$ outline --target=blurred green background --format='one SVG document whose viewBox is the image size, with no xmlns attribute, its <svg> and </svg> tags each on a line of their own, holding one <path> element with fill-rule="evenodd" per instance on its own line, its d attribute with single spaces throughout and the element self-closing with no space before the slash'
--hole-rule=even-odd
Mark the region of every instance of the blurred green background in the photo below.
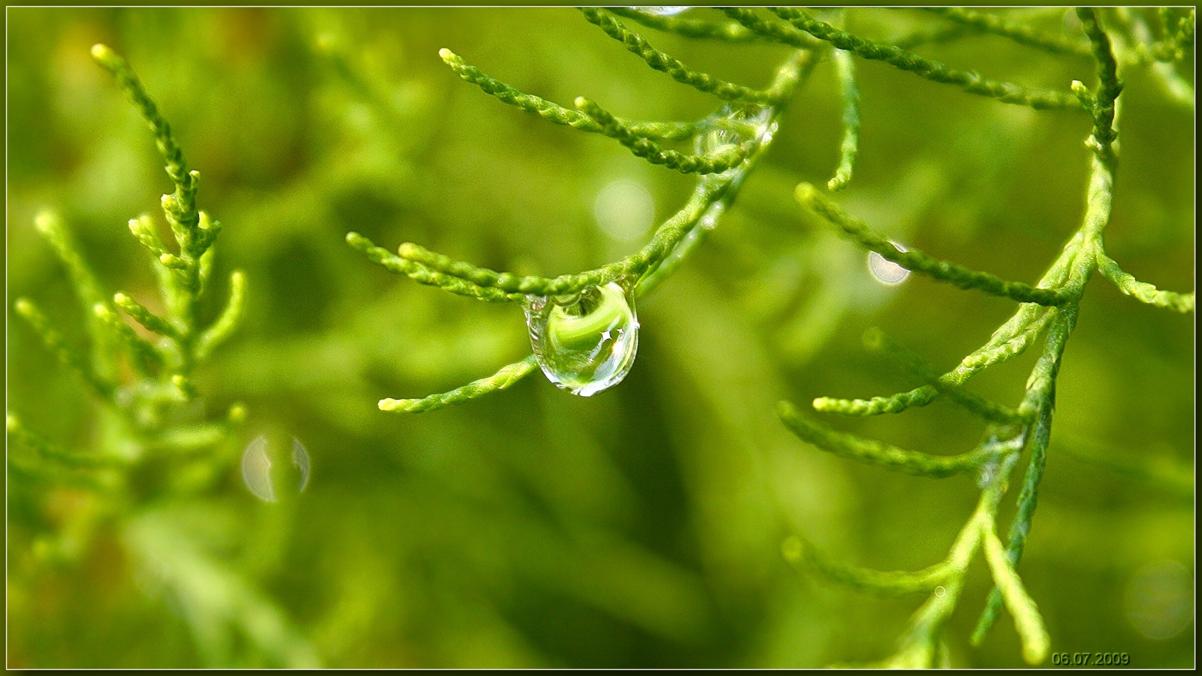
<svg viewBox="0 0 1202 676">
<path fill-rule="evenodd" d="M 844 560 L 884 569 L 921 567 L 941 559 L 976 501 L 973 481 L 912 479 L 828 457 L 792 438 L 773 416 L 775 401 L 890 393 L 917 383 L 861 348 L 862 331 L 876 325 L 944 368 L 984 341 L 1013 304 L 913 277 L 891 288 L 868 275 L 864 253 L 801 212 L 790 196 L 798 181 L 825 182 L 837 161 L 841 106 L 831 64 L 822 62 L 782 121 L 778 140 L 706 246 L 638 308 L 642 329 L 639 360 L 621 386 L 587 400 L 557 390 L 537 374 L 508 391 L 454 408 L 412 418 L 377 412 L 375 400 L 447 390 L 529 354 L 520 308 L 479 304 L 392 276 L 342 243 L 353 228 L 389 248 L 409 240 L 495 268 L 555 273 L 589 268 L 632 251 L 688 197 L 693 179 L 644 164 L 611 140 L 558 127 L 500 104 L 454 76 L 436 56 L 441 46 L 520 88 L 566 103 L 583 94 L 632 119 L 699 119 L 719 103 L 652 71 L 569 9 L 8 9 L 8 407 L 30 427 L 72 449 L 97 445 L 97 408 L 10 311 L 12 298 L 34 297 L 72 340 L 83 340 L 83 322 L 60 264 L 31 226 L 37 209 L 60 209 L 107 287 L 152 302 L 155 279 L 124 221 L 156 207 L 169 185 L 143 123 L 87 51 L 103 41 L 131 60 L 203 177 L 199 202 L 226 225 L 218 246 L 218 275 L 242 267 L 249 277 L 248 319 L 198 376 L 205 408 L 218 415 L 234 400 L 249 407 L 215 491 L 117 502 L 74 489 L 7 481 L 8 666 L 42 667 L 251 666 L 812 666 L 885 657 L 921 599 L 871 598 L 792 571 L 778 553 L 782 538 L 799 531 Z M 1193 319 L 1148 308 L 1095 278 L 1064 361 L 1049 465 L 1021 574 L 1048 621 L 1053 651 L 1123 651 L 1141 668 L 1193 663 Z M 897 240 L 1011 279 L 1035 280 L 1077 224 L 1083 205 L 1088 120 L 1077 112 L 1033 112 L 936 85 L 877 63 L 859 61 L 864 122 L 858 174 L 839 201 Z M 1194 111 L 1169 103 L 1144 69 L 1125 72 L 1122 157 L 1107 250 L 1131 272 L 1166 289 L 1194 288 Z M 920 53 L 995 77 L 1051 88 L 1094 79 L 1089 59 L 1051 56 L 990 36 L 919 48 Z M 286 504 L 264 504 L 245 488 L 235 458 L 263 432 L 302 441 L 313 462 L 307 490 Z M 977 442 L 981 422 L 943 402 L 899 416 L 833 424 L 929 452 L 956 452 Z M 653 43 L 699 68 L 757 87 L 787 51 L 767 45 L 730 46 L 647 32 Z M 947 635 L 954 665 L 1019 666 L 1018 641 L 1007 619 L 979 650 L 966 643 L 989 584 L 979 560 Z M 940 21 L 921 11 L 852 10 L 851 30 L 887 39 Z M 1015 404 L 1033 354 L 974 380 L 976 391 Z M 1070 11 L 1025 10 L 1052 31 L 1077 31 Z M 1115 472 L 1081 456 L 1118 455 L 1148 471 Z"/>
</svg>

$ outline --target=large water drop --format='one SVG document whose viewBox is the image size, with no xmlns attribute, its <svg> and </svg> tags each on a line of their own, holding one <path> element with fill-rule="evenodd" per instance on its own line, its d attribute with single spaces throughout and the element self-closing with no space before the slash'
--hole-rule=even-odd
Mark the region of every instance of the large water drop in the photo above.
<svg viewBox="0 0 1202 676">
<path fill-rule="evenodd" d="M 633 365 L 637 351 L 639 325 L 630 293 L 619 283 L 612 282 L 591 288 L 571 297 L 530 296 L 525 305 L 525 314 L 533 351 L 543 373 L 556 386 L 580 396 L 590 396 L 620 383 Z"/>
</svg>

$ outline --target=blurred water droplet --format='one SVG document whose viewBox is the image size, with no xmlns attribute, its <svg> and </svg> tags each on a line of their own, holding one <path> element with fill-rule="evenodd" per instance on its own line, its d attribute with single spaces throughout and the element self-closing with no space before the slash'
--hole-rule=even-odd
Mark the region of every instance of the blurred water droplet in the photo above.
<svg viewBox="0 0 1202 676">
<path fill-rule="evenodd" d="M 579 396 L 590 396 L 616 385 L 626 376 L 634 362 L 637 351 L 639 325 L 630 294 L 617 281 L 583 291 L 575 297 L 566 298 L 528 297 L 524 307 L 533 352 L 545 376 L 557 386 Z"/>
<path fill-rule="evenodd" d="M 294 437 L 290 437 L 287 443 L 276 443 L 281 441 L 261 434 L 248 444 L 242 455 L 241 468 L 244 482 L 249 491 L 257 497 L 268 502 L 276 502 L 296 495 L 304 491 L 309 481 L 311 467 L 309 454 L 301 442 Z"/>
<path fill-rule="evenodd" d="M 649 191 L 639 182 L 629 179 L 617 179 L 607 184 L 598 193 L 593 207 L 594 216 L 600 228 L 608 235 L 616 240 L 626 242 L 638 239 L 648 231 L 654 222 L 655 210 L 654 201 Z"/>
<path fill-rule="evenodd" d="M 1126 619 L 1141 634 L 1153 640 L 1165 640 L 1175 637 L 1187 628 L 1193 615 L 1193 581 L 1191 571 L 1178 560 L 1163 560 L 1147 564 L 1135 572 L 1127 582 L 1124 597 Z"/>
<path fill-rule="evenodd" d="M 873 277 L 879 282 L 886 285 L 897 285 L 906 280 L 910 274 L 909 270 L 885 258 L 873 250 L 868 255 L 868 268 Z M 901 252 L 908 251 L 903 245 L 890 241 Z"/>
<path fill-rule="evenodd" d="M 684 12 L 692 7 L 687 6 L 638 6 L 632 8 L 638 11 L 653 15 L 664 16 L 672 16 Z"/>
<path fill-rule="evenodd" d="M 709 206 L 698 221 L 698 225 L 705 230 L 714 230 L 718 221 L 725 210 L 725 203 L 721 202 L 715 202 Z"/>
</svg>

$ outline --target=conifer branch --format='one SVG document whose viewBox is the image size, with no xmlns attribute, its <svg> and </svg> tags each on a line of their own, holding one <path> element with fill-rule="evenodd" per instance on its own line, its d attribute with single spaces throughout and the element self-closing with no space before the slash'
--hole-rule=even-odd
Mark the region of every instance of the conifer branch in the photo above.
<svg viewBox="0 0 1202 676">
<path fill-rule="evenodd" d="M 678 59 L 655 48 L 644 38 L 636 32 L 628 30 L 624 25 L 605 10 L 598 8 L 580 8 L 587 21 L 594 24 L 610 37 L 619 42 L 629 51 L 642 59 L 653 69 L 664 73 L 676 81 L 728 101 L 740 101 L 756 103 L 772 103 L 777 97 L 771 90 L 758 90 L 729 82 L 690 68 Z"/>
<path fill-rule="evenodd" d="M 840 160 L 834 175 L 827 183 L 827 189 L 833 192 L 843 189 L 851 180 L 858 151 L 860 134 L 860 97 L 855 78 L 855 62 L 847 52 L 836 50 L 833 57 L 842 95 L 843 111 L 842 117 L 843 135 L 840 145 Z"/>
<path fill-rule="evenodd" d="M 199 336 L 196 347 L 196 358 L 202 360 L 207 359 L 215 347 L 226 340 L 236 329 L 243 315 L 245 303 L 245 274 L 241 271 L 234 271 L 230 278 L 230 294 L 225 308 L 215 322 Z"/>
<path fill-rule="evenodd" d="M 1041 663 L 1046 659 L 1050 643 L 1050 639 L 1036 604 L 1026 591 L 1019 577 L 1008 561 L 1003 546 L 993 529 L 991 519 L 983 519 L 981 526 L 984 553 L 993 577 L 1001 596 L 1014 619 L 1016 629 L 1022 641 L 1024 659 L 1029 664 L 1036 665 Z"/>
<path fill-rule="evenodd" d="M 617 138 L 637 153 L 674 168 L 704 172 L 686 206 L 659 226 L 645 247 L 622 259 L 588 271 L 547 277 L 499 272 L 455 259 L 413 243 L 402 243 L 396 256 L 354 232 L 347 234 L 347 243 L 367 256 L 369 260 L 418 282 L 484 301 L 521 303 L 528 297 L 568 296 L 620 280 L 635 280 L 635 295 L 644 294 L 671 272 L 731 203 L 752 167 L 771 142 L 779 112 L 816 63 L 813 53 L 800 51 L 778 67 L 769 88 L 777 104 L 765 109 L 762 123 L 748 123 L 734 117 L 705 120 L 695 126 L 698 131 L 718 129 L 750 136 L 733 151 L 719 151 L 715 157 L 692 155 L 666 150 L 587 99 L 576 100 L 582 119 L 560 114 L 566 109 L 545 106 L 544 99 L 530 98 L 466 65 L 447 49 L 439 54 L 466 80 L 509 103 L 585 131 L 598 131 Z M 379 409 L 392 412 L 421 412 L 472 399 L 507 387 L 537 369 L 532 357 L 505 367 L 495 374 L 448 392 L 418 399 L 384 399 L 379 402 Z"/>
<path fill-rule="evenodd" d="M 800 537 L 793 536 L 783 541 L 782 552 L 785 560 L 803 572 L 813 569 L 828 578 L 862 591 L 884 595 L 902 595 L 914 593 L 928 593 L 947 580 L 955 572 L 947 560 L 917 571 L 883 571 L 844 564 L 831 559 Z"/>
<path fill-rule="evenodd" d="M 134 465 L 149 452 L 170 453 L 173 443 L 192 434 L 191 424 L 172 422 L 168 412 L 198 395 L 191 374 L 196 366 L 207 359 L 213 346 L 235 329 L 240 318 L 246 278 L 239 272 L 232 277 L 230 302 L 222 316 L 201 336 L 198 304 L 213 263 L 213 246 L 222 225 L 196 206 L 197 172 L 190 170 L 171 127 L 126 60 L 104 45 L 93 46 L 92 58 L 112 76 L 147 123 L 175 190 L 159 200 L 175 240 L 172 248 L 164 244 L 151 217 L 145 214 L 129 221 L 129 234 L 149 253 L 167 312 L 159 315 L 126 293 L 104 294 L 62 221 L 51 212 L 41 212 L 34 223 L 67 267 L 73 290 L 85 306 L 85 318 L 92 329 L 93 353 L 90 358 L 65 342 L 61 334 L 29 299 L 18 299 L 14 308 L 64 366 L 75 373 L 96 397 L 119 414 L 116 436 L 123 449 L 132 449 L 124 464 Z M 10 428 L 39 451 L 38 458 L 66 462 L 74 457 L 67 452 L 55 452 L 53 444 L 21 430 L 18 419 L 10 414 Z M 113 346 L 119 346 L 128 354 L 134 377 L 119 380 L 106 372 Z M 228 427 L 213 427 L 226 433 L 203 436 L 209 450 L 228 434 Z M 145 338 L 118 314 L 118 310 L 155 336 Z"/>
<path fill-rule="evenodd" d="M 887 238 L 873 231 L 864 223 L 848 214 L 832 201 L 821 195 L 815 187 L 806 182 L 797 186 L 796 199 L 804 206 L 839 228 L 844 234 L 868 249 L 877 253 L 887 260 L 915 272 L 919 272 L 962 289 L 973 289 L 1023 302 L 1029 302 L 1044 305 L 1058 305 L 1069 297 L 1053 289 L 1033 287 L 1024 283 L 1004 280 L 992 274 L 973 270 L 957 264 L 934 258 L 917 249 L 901 250 Z"/>
<path fill-rule="evenodd" d="M 711 39 L 737 43 L 761 40 L 760 36 L 736 23 L 728 22 L 713 22 L 677 16 L 662 16 L 627 7 L 609 7 L 608 11 L 618 16 L 629 19 L 644 26 L 665 32 L 673 33 L 689 38 Z"/>
<path fill-rule="evenodd" d="M 152 375 L 163 366 L 164 356 L 157 348 L 148 341 L 140 336 L 107 305 L 99 302 L 93 308 L 93 312 L 117 337 L 130 353 L 133 365 L 141 375 L 146 376 Z"/>
<path fill-rule="evenodd" d="M 46 317 L 33 302 L 25 298 L 18 298 L 14 305 L 15 312 L 28 323 L 31 328 L 38 336 L 48 351 L 52 353 L 64 367 L 76 374 L 82 383 L 102 400 L 112 402 L 115 388 L 113 384 L 95 372 L 93 365 L 79 350 L 67 344 L 61 333 L 52 327 Z"/>
<path fill-rule="evenodd" d="M 818 448 L 833 454 L 915 475 L 941 478 L 976 469 L 997 455 L 996 449 L 982 447 L 958 455 L 941 456 L 908 450 L 880 442 L 833 430 L 804 416 L 790 402 L 779 402 L 777 410 L 778 416 L 791 431 L 800 438 Z"/>
<path fill-rule="evenodd" d="M 130 462 L 129 458 L 106 452 L 84 452 L 67 450 L 38 433 L 30 429 L 15 415 L 10 412 L 6 414 L 6 430 L 9 443 L 30 449 L 40 458 L 63 466 L 78 469 L 92 469 L 127 466 Z"/>
<path fill-rule="evenodd" d="M 1066 36 L 1046 32 L 1036 29 L 1021 21 L 1010 20 L 994 14 L 989 14 L 973 9 L 954 7 L 929 7 L 923 9 L 937 14 L 950 21 L 977 31 L 1001 36 L 1023 45 L 1043 50 L 1053 54 L 1087 56 L 1091 55 L 1088 44 L 1071 39 Z"/>
<path fill-rule="evenodd" d="M 444 393 L 439 393 L 416 399 L 383 399 L 378 402 L 378 408 L 384 412 L 419 413 L 440 409 L 494 392 L 506 389 L 538 369 L 537 362 L 532 355 L 522 360 L 504 366 L 493 375 L 473 381 L 467 384 Z"/>
<path fill-rule="evenodd" d="M 1068 339 L 1076 323 L 1080 301 L 1089 278 L 1096 269 L 1127 293 L 1155 305 L 1181 311 L 1193 311 L 1193 295 L 1163 292 L 1130 276 L 1105 254 L 1102 235 L 1110 219 L 1118 151 L 1117 122 L 1122 85 L 1111 39 L 1092 8 L 1078 10 L 1099 83 L 1091 89 L 1075 81 L 1071 90 L 1092 120 L 1086 206 L 1079 226 L 1034 288 L 1021 285 L 1016 295 L 1012 283 L 994 278 L 965 286 L 1021 301 L 1018 310 L 994 332 L 987 344 L 965 357 L 955 369 L 937 377 L 922 361 L 888 344 L 880 333 L 869 333 L 867 345 L 893 354 L 928 379 L 928 385 L 895 395 L 862 400 L 818 398 L 813 406 L 820 411 L 860 415 L 898 412 L 930 402 L 944 393 L 990 423 L 985 442 L 961 458 L 993 451 L 976 464 L 982 489 L 981 500 L 946 561 L 952 571 L 912 621 L 896 655 L 882 663 L 887 666 L 930 666 L 940 657 L 939 636 L 962 591 L 964 569 L 980 546 L 996 581 L 971 639 L 978 645 L 1005 606 L 1014 617 L 1027 663 L 1040 664 L 1049 652 L 1049 637 L 1036 605 L 1024 589 L 1017 570 L 1032 523 L 1050 444 L 1056 384 Z M 1021 403 L 1015 411 L 971 398 L 959 387 L 978 371 L 1004 362 L 1027 349 L 1042 334 L 1043 348 L 1028 378 Z M 907 261 L 887 240 L 855 221 L 806 183 L 798 187 L 798 200 L 838 226 L 859 244 L 908 269 L 928 268 L 937 279 L 952 268 L 921 255 Z M 906 458 L 880 442 L 835 432 L 801 418 L 791 406 L 783 405 L 782 417 L 790 428 L 819 449 L 841 453 L 857 459 Z M 1000 501 L 1020 452 L 1030 450 L 1006 544 L 997 537 L 995 524 Z M 794 9 L 772 11 L 840 48 L 864 51 L 866 41 L 855 43 L 836 30 Z M 956 17 L 1017 39 L 1017 25 L 979 24 L 978 17 L 952 10 Z"/>
<path fill-rule="evenodd" d="M 947 396 L 950 400 L 987 421 L 1003 424 L 1021 423 L 1023 419 L 1019 413 L 1009 407 L 986 399 L 966 389 L 963 385 L 955 384 L 931 367 L 923 358 L 892 340 L 878 329 L 870 329 L 865 335 L 864 340 L 865 346 L 871 351 L 883 353 L 900 363 L 907 370 L 920 376 L 941 395 Z"/>
<path fill-rule="evenodd" d="M 158 316 L 134 299 L 124 293 L 118 292 L 113 297 L 113 304 L 119 308 L 149 331 L 174 339 L 178 339 L 180 334 L 179 329 L 164 318 Z"/>
<path fill-rule="evenodd" d="M 767 39 L 800 49 L 815 49 L 821 45 L 820 41 L 801 31 L 787 24 L 765 18 L 751 9 L 732 7 L 725 7 L 720 10 L 747 29 Z"/>
<path fill-rule="evenodd" d="M 932 81 L 957 85 L 966 92 L 992 98 L 1008 103 L 1028 106 L 1037 109 L 1073 109 L 1081 107 L 1079 101 L 1070 94 L 1051 90 L 1032 89 L 1011 83 L 987 79 L 973 72 L 959 70 L 892 45 L 858 37 L 819 20 L 797 8 L 778 8 L 769 10 L 800 30 L 816 38 L 830 43 L 838 49 L 850 51 L 865 59 L 879 60 Z"/>
<path fill-rule="evenodd" d="M 447 48 L 439 49 L 439 56 L 461 79 L 476 86 L 486 93 L 502 102 L 538 116 L 553 123 L 592 133 L 602 133 L 601 125 L 580 111 L 560 105 L 538 96 L 527 93 L 484 73 L 476 67 L 466 63 L 461 57 Z M 623 120 L 622 124 L 638 136 L 668 140 L 677 140 L 692 137 L 698 130 L 696 123 L 672 122 L 636 122 Z"/>
<path fill-rule="evenodd" d="M 92 47 L 91 54 L 96 62 L 111 73 L 150 127 L 160 153 L 166 162 L 166 171 L 176 189 L 169 202 L 173 228 L 177 230 L 177 236 L 189 237 L 198 224 L 199 217 L 195 199 L 199 174 L 189 169 L 182 150 L 175 138 L 170 125 L 160 113 L 157 106 L 148 94 L 140 80 L 124 58 L 105 45 L 97 44 Z"/>
<path fill-rule="evenodd" d="M 575 101 L 575 107 L 599 125 L 602 133 L 617 140 L 635 155 L 653 164 L 660 165 L 688 174 L 712 174 L 724 172 L 741 164 L 755 148 L 756 141 L 749 141 L 711 155 L 695 155 L 664 148 L 653 140 L 637 134 L 620 122 L 617 118 L 594 102 L 579 96 Z"/>
</svg>

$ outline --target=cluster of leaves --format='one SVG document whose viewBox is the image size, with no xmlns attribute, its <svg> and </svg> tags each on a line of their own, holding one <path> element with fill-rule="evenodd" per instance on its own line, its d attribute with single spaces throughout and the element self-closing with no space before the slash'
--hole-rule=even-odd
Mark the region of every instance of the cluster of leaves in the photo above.
<svg viewBox="0 0 1202 676">
<path fill-rule="evenodd" d="M 1163 291 L 1126 273 L 1105 251 L 1102 235 L 1110 217 L 1118 150 L 1119 67 L 1151 66 L 1169 97 L 1193 106 L 1193 89 L 1173 68 L 1193 39 L 1194 13 L 1163 11 L 1158 39 L 1140 16 L 1120 9 L 1111 15 L 1122 29 L 1105 28 L 1094 9 L 1077 10 L 1084 34 L 1082 40 L 1046 33 L 1021 21 L 965 9 L 933 9 L 948 25 L 888 43 L 865 38 L 798 8 L 725 8 L 723 20 L 712 21 L 619 9 L 584 9 L 585 18 L 652 67 L 679 82 L 742 106 L 767 105 L 772 122 L 820 57 L 830 53 L 843 94 L 844 126 L 839 165 L 826 187 L 835 192 L 851 181 L 859 146 L 860 109 L 853 57 L 883 62 L 905 72 L 1011 105 L 1084 113 L 1090 121 L 1090 173 L 1082 222 L 1040 279 L 1033 284 L 1007 280 L 895 244 L 806 182 L 796 187 L 797 202 L 858 245 L 906 269 L 958 287 L 1007 298 L 1020 304 L 1014 314 L 951 371 L 941 373 L 874 330 L 864 342 L 906 364 L 926 382 L 913 390 L 867 399 L 817 398 L 812 405 L 818 412 L 857 416 L 897 413 L 946 397 L 982 418 L 987 427 L 979 445 L 959 455 L 934 455 L 844 433 L 817 422 L 789 402 L 779 404 L 779 417 L 798 437 L 823 451 L 928 478 L 974 474 L 981 489 L 979 502 L 943 562 L 917 572 L 875 571 L 834 562 L 797 536 L 784 543 L 786 559 L 865 590 L 891 594 L 917 592 L 930 594 L 901 639 L 898 652 L 882 663 L 891 666 L 929 666 L 943 660 L 942 629 L 957 606 L 969 565 L 981 551 L 995 583 L 972 639 L 980 643 L 1004 607 L 1012 614 L 1027 663 L 1044 662 L 1050 643 L 1041 615 L 1016 572 L 1031 526 L 1051 434 L 1057 376 L 1086 284 L 1095 271 L 1139 301 L 1179 312 L 1194 312 L 1194 294 Z M 625 121 L 581 97 L 571 109 L 522 91 L 485 74 L 445 48 L 439 55 L 458 75 L 501 101 L 561 125 L 614 138 L 637 156 L 699 177 L 697 192 L 684 208 L 660 227 L 645 247 L 627 258 L 581 273 L 542 278 L 493 271 L 406 243 L 394 254 L 351 232 L 346 240 L 373 261 L 418 282 L 484 301 L 520 302 L 528 295 L 568 294 L 621 278 L 638 278 L 640 294 L 669 272 L 705 232 L 703 220 L 725 208 L 771 138 L 771 132 L 715 154 L 686 154 L 664 148 L 662 142 L 695 137 L 717 122 L 737 122 L 732 114 L 690 123 Z M 1095 64 L 1097 83 L 1091 88 L 1077 80 L 1063 90 L 1035 88 L 989 78 L 917 55 L 914 45 L 968 34 L 997 35 L 1056 56 L 1089 57 Z M 618 17 L 679 35 L 737 43 L 768 41 L 796 48 L 797 54 L 778 69 L 772 85 L 763 90 L 751 89 L 690 68 L 623 24 Z M 985 369 L 1005 363 L 1041 342 L 1042 348 L 1017 408 L 988 400 L 964 388 L 968 380 Z M 418 399 L 383 399 L 381 410 L 404 412 L 429 411 L 506 388 L 537 369 L 532 356 L 455 390 Z M 1004 542 L 998 531 L 999 507 L 1022 454 L 1028 455 L 1015 513 Z"/>
<path fill-rule="evenodd" d="M 189 419 L 188 404 L 198 398 L 192 374 L 238 326 L 244 309 L 246 278 L 239 270 L 231 274 L 227 301 L 219 316 L 205 327 L 200 319 L 200 303 L 210 286 L 216 240 L 222 224 L 196 205 L 199 172 L 190 169 L 170 127 L 127 62 L 104 44 L 92 48 L 94 61 L 111 73 L 150 128 L 174 190 L 162 196 L 161 207 L 174 242 L 169 247 L 161 237 L 158 224 L 148 213 L 128 221 L 131 235 L 148 252 L 161 295 L 162 313 L 157 313 L 127 293 L 105 294 L 66 225 L 56 213 L 46 210 L 36 217 L 36 228 L 54 250 L 69 275 L 76 294 L 87 316 L 91 350 L 87 353 L 66 341 L 62 334 L 30 298 L 17 299 L 15 309 L 54 355 L 107 407 L 118 414 L 125 441 L 106 454 L 74 452 L 62 449 L 24 426 L 11 411 L 7 417 L 8 433 L 37 454 L 27 466 L 17 459 L 17 466 L 38 474 L 43 461 L 80 467 L 136 465 L 153 459 L 158 454 L 190 454 L 211 449 L 246 415 L 242 406 L 235 404 L 221 420 L 207 422 Z M 125 356 L 125 370 L 114 359 Z M 125 318 L 131 319 L 144 330 L 139 332 Z"/>
<path fill-rule="evenodd" d="M 1138 301 L 1182 312 L 1193 312 L 1195 295 L 1163 291 L 1128 274 L 1105 252 L 1102 235 L 1109 217 L 1116 163 L 1120 68 L 1147 68 L 1169 100 L 1193 107 L 1193 88 L 1175 69 L 1193 41 L 1194 13 L 1165 9 L 1155 29 L 1137 11 L 1107 10 L 1105 30 L 1094 11 L 1082 10 L 1083 40 L 1048 34 L 1018 20 L 964 9 L 930 9 L 944 21 L 886 42 L 856 36 L 839 13 L 729 8 L 707 19 L 617 8 L 581 10 L 584 18 L 659 73 L 725 102 L 715 114 L 688 122 L 626 120 L 583 98 L 566 107 L 502 83 L 445 49 L 439 54 L 456 75 L 503 102 L 563 126 L 611 138 L 641 159 L 698 178 L 693 197 L 659 227 L 645 246 L 625 258 L 584 272 L 547 277 L 493 271 L 407 243 L 393 253 L 352 232 L 346 241 L 374 262 L 421 283 L 486 302 L 521 303 L 529 296 L 570 294 L 615 280 L 631 281 L 642 295 L 672 273 L 713 228 L 773 140 L 776 121 L 813 69 L 829 57 L 842 92 L 843 128 L 838 165 L 825 187 L 836 192 L 853 180 L 860 142 L 860 107 L 854 60 L 875 60 L 914 75 L 1008 104 L 1088 116 L 1092 123 L 1087 207 L 1081 224 L 1043 276 L 1034 283 L 1012 281 L 900 247 L 846 211 L 819 188 L 803 183 L 795 192 L 801 205 L 860 246 L 910 270 L 959 287 L 1012 299 L 1020 307 L 985 343 L 943 374 L 876 331 L 867 334 L 865 344 L 909 366 L 923 384 L 906 392 L 867 399 L 816 398 L 812 406 L 820 412 L 856 416 L 901 412 L 945 397 L 979 416 L 987 426 L 981 443 L 957 456 L 928 454 L 833 430 L 787 403 L 780 404 L 780 419 L 808 444 L 841 456 L 924 477 L 975 476 L 981 498 L 943 561 L 917 572 L 883 572 L 837 562 L 796 536 L 782 546 L 787 560 L 869 592 L 928 594 L 888 665 L 926 665 L 941 661 L 941 631 L 962 596 L 966 571 L 980 552 L 996 584 L 973 640 L 981 640 L 1004 606 L 1013 615 L 1027 661 L 1041 662 L 1050 643 L 1038 609 L 1015 572 L 1028 535 L 1050 438 L 1057 372 L 1087 282 L 1095 270 Z M 92 345 L 82 351 L 28 298 L 14 306 L 55 356 L 103 403 L 109 437 L 92 452 L 68 450 L 26 427 L 11 411 L 6 418 L 10 442 L 9 472 L 37 481 L 74 485 L 104 496 L 142 495 L 151 477 L 171 482 L 170 490 L 205 485 L 231 460 L 219 447 L 246 412 L 236 405 L 217 420 L 203 420 L 192 376 L 239 324 L 244 301 L 245 278 L 235 271 L 226 308 L 207 326 L 201 320 L 220 224 L 196 207 L 197 174 L 189 169 L 170 128 L 125 61 L 100 45 L 92 56 L 119 81 L 152 130 L 174 188 L 162 201 L 170 241 L 148 215 L 130 221 L 131 234 L 149 253 L 162 302 L 104 293 L 67 228 L 53 212 L 40 215 L 36 224 L 59 257 L 85 310 Z M 175 578 L 164 581 L 179 597 L 189 618 L 238 616 L 248 640 L 290 664 L 313 663 L 313 655 L 259 590 L 226 570 L 180 532 L 179 519 L 149 510 L 125 529 L 131 552 Z M 981 34 L 998 35 L 1057 57 L 1090 58 L 1097 64 L 1098 82 L 1092 89 L 1078 83 L 1062 92 L 989 79 L 912 53 L 917 45 Z M 733 43 L 778 43 L 798 50 L 777 68 L 768 87 L 753 89 L 698 70 L 655 48 L 625 21 L 690 38 Z M 418 399 L 384 399 L 382 410 L 412 413 L 436 409 L 506 388 L 538 369 L 532 356 L 455 390 Z M 965 388 L 969 378 L 1022 354 L 1036 344 L 1042 351 L 1017 407 L 988 400 Z M 1005 538 L 999 532 L 1000 506 L 1023 453 L 1028 455 L 1015 517 Z M 322 49 L 353 92 L 369 99 L 380 95 L 327 45 Z M 210 659 L 229 654 L 228 637 L 193 619 Z M 671 145 L 693 142 L 691 153 Z M 150 473 L 161 462 L 173 471 Z"/>
<path fill-rule="evenodd" d="M 106 521 L 118 533 L 129 557 L 181 602 L 204 652 L 216 656 L 230 653 L 228 630 L 234 626 L 267 655 L 275 650 L 283 664 L 314 664 L 310 649 L 298 641 L 281 613 L 252 585 L 224 568 L 179 532 L 178 521 L 166 507 L 153 507 L 161 497 L 188 498 L 215 487 L 235 461 L 233 435 L 246 418 L 246 408 L 237 402 L 216 418 L 205 415 L 203 398 L 193 383 L 193 375 L 239 327 L 245 308 L 246 280 L 241 270 L 231 272 L 224 308 L 210 322 L 203 321 L 201 307 L 211 291 L 216 241 L 222 224 L 197 206 L 199 172 L 190 169 L 171 127 L 124 58 L 100 43 L 92 48 L 92 59 L 113 76 L 150 129 L 174 190 L 161 198 L 161 207 L 171 238 L 167 241 L 154 218 L 146 213 L 128 221 L 130 234 L 147 252 L 161 298 L 144 303 L 126 293 L 106 294 L 85 258 L 85 253 L 57 213 L 43 210 L 36 218 L 36 228 L 56 253 L 84 310 L 91 346 L 87 351 L 72 344 L 31 298 L 17 298 L 13 308 L 54 355 L 101 404 L 102 442 L 93 449 L 72 450 L 29 428 L 11 409 L 5 417 L 10 448 L 7 471 L 34 486 L 70 486 L 95 495 L 95 511 L 82 510 L 58 540 L 39 541 L 41 553 L 54 558 L 71 558 Z"/>
</svg>

